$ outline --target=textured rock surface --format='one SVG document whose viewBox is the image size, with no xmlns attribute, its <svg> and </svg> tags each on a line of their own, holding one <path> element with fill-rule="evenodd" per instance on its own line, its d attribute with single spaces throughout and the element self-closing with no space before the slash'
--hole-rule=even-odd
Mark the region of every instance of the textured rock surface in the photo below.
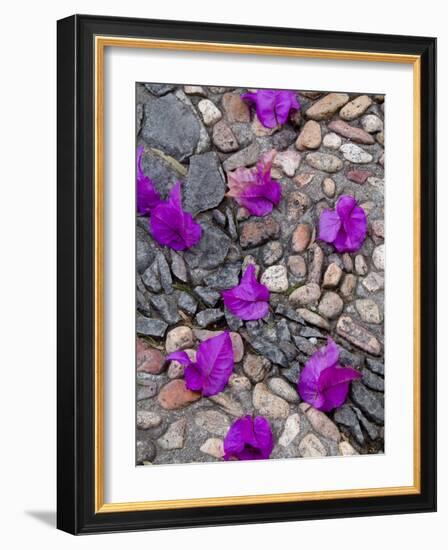
<svg viewBox="0 0 448 550">
<path fill-rule="evenodd" d="M 239 97 L 246 89 L 191 85 L 137 84 L 137 144 L 143 146 L 142 168 L 165 200 L 175 182 L 181 181 L 182 203 L 204 230 L 200 242 L 189 250 L 173 251 L 153 241 L 147 215 L 136 219 L 136 402 L 137 464 L 151 464 L 223 461 L 223 441 L 231 424 L 243 415 L 264 415 L 270 420 L 275 444 L 271 458 L 349 456 L 384 452 L 384 286 L 385 276 L 384 189 L 384 96 L 298 91 L 302 108 L 283 125 L 265 129 L 250 106 Z M 325 344 L 330 335 L 340 349 L 340 363 L 357 369 L 362 377 L 351 384 L 345 404 L 332 411 L 321 412 L 301 400 L 296 387 L 308 358 Z M 186 388 L 184 364 L 165 360 L 166 354 L 183 349 L 194 363 L 199 344 L 225 330 L 230 332 L 235 366 L 223 392 L 207 398 Z M 271 175 L 281 185 L 282 199 L 266 216 L 256 217 L 226 194 L 228 173 L 240 167 L 255 167 L 264 151 L 276 150 Z M 360 251 L 341 254 L 319 238 L 319 216 L 324 208 L 333 209 L 341 194 L 354 195 L 367 214 L 368 232 Z M 243 321 L 225 309 L 220 292 L 237 285 L 249 263 L 254 265 L 257 278 L 270 289 L 269 314 L 261 321 Z"/>
</svg>

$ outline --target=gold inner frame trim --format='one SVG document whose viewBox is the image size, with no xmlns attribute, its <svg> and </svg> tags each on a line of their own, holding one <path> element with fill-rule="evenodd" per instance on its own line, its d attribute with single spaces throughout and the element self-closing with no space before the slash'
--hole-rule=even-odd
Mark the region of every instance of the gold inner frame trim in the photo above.
<svg viewBox="0 0 448 550">
<path fill-rule="evenodd" d="M 94 431 L 95 464 L 94 468 L 95 486 L 94 507 L 96 513 L 102 513 L 175 509 L 217 506 L 308 501 L 419 494 L 421 490 L 421 468 L 420 376 L 421 370 L 420 333 L 420 277 L 421 261 L 420 238 L 421 200 L 420 196 L 421 132 L 420 124 L 421 110 L 420 85 L 421 79 L 421 56 L 373 52 L 314 49 L 189 41 L 128 38 L 109 36 L 96 36 L 94 45 L 95 65 L 95 222 L 95 313 L 94 379 L 95 411 Z M 413 198 L 414 205 L 413 218 L 414 229 L 413 238 L 414 259 L 413 272 L 414 321 L 413 380 L 413 412 L 414 438 L 413 455 L 414 460 L 413 485 L 407 486 L 269 494 L 115 503 L 105 503 L 104 498 L 104 299 L 104 52 L 106 47 L 137 48 L 203 52 L 212 53 L 228 53 L 374 62 L 404 63 L 413 65 Z"/>
</svg>

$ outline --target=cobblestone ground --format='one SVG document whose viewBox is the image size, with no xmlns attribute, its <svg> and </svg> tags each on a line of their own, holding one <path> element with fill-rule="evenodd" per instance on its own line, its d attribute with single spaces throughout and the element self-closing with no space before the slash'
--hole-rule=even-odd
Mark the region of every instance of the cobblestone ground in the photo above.
<svg viewBox="0 0 448 550">
<path fill-rule="evenodd" d="M 183 181 L 183 205 L 203 227 L 203 238 L 194 248 L 180 253 L 158 246 L 148 233 L 148 218 L 137 217 L 137 464 L 221 461 L 223 437 L 232 421 L 244 414 L 263 414 L 270 420 L 276 444 L 271 458 L 323 456 L 378 453 L 384 451 L 384 323 L 384 96 L 297 91 L 303 109 L 283 126 L 272 130 L 262 127 L 255 114 L 238 97 L 247 89 L 215 87 L 137 84 L 137 144 L 144 145 L 143 168 L 165 199 L 174 182 Z M 347 403 L 330 413 L 323 413 L 301 402 L 295 387 L 301 370 L 309 355 L 325 343 L 329 334 L 341 349 L 341 363 L 359 369 L 363 378 L 352 383 Z M 207 399 L 185 389 L 182 366 L 175 362 L 165 363 L 164 354 L 179 348 L 192 350 L 213 331 L 231 330 L 235 355 L 235 370 L 224 392 Z M 232 199 L 224 197 L 227 171 L 255 164 L 264 150 L 277 149 L 272 175 L 282 183 L 282 201 L 268 217 L 252 217 Z M 316 240 L 316 227 L 322 207 L 332 208 L 340 194 L 353 194 L 368 215 L 368 236 L 357 254 L 336 254 L 332 246 Z M 219 291 L 237 285 L 242 271 L 249 262 L 256 264 L 260 280 L 271 290 L 270 313 L 267 319 L 243 323 L 225 311 Z"/>
</svg>

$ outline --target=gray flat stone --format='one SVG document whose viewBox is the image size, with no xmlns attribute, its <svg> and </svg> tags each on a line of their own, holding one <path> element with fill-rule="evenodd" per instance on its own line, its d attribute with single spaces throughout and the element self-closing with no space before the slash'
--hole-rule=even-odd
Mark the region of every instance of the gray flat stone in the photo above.
<svg viewBox="0 0 448 550">
<path fill-rule="evenodd" d="M 199 155 L 195 155 L 190 158 L 190 166 L 187 179 L 184 186 L 183 193 L 183 204 L 184 208 L 195 216 L 199 213 L 214 208 L 220 204 L 224 196 L 226 186 L 217 154 L 213 151 Z"/>
</svg>

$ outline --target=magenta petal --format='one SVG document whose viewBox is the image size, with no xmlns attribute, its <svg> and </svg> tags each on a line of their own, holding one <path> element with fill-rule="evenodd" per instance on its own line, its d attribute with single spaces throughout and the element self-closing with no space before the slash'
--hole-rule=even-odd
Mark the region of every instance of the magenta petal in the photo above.
<svg viewBox="0 0 448 550">
<path fill-rule="evenodd" d="M 167 361 L 176 361 L 185 366 L 192 364 L 192 362 L 188 355 L 185 351 L 177 351 L 172 353 L 171 353 L 165 357 L 166 362 Z"/>
<path fill-rule="evenodd" d="M 263 125 L 268 128 L 274 128 L 280 124 L 284 124 L 287 120 L 291 110 L 300 110 L 300 105 L 294 92 L 282 90 L 266 90 L 262 89 L 254 93 L 248 93 L 241 95 L 241 98 L 255 105 L 258 118 Z"/>
<path fill-rule="evenodd" d="M 324 397 L 324 402 L 320 408 L 320 410 L 329 411 L 342 405 L 346 400 L 349 389 L 349 383 L 353 380 L 361 377 L 360 373 L 354 369 L 347 367 L 333 366 L 322 371 L 318 381 L 318 390 Z"/>
<path fill-rule="evenodd" d="M 338 233 L 341 226 L 341 221 L 337 213 L 337 212 L 328 209 L 324 209 L 321 214 L 319 222 L 319 239 L 323 240 L 327 242 L 332 243 L 335 239 Z"/>
<path fill-rule="evenodd" d="M 367 219 L 364 210 L 356 202 L 354 197 L 347 195 L 342 195 L 337 202 L 335 210 L 324 209 L 320 215 L 319 226 L 319 239 L 327 242 L 333 245 L 339 253 L 350 252 L 355 252 L 360 249 L 365 239 L 367 232 Z"/>
<path fill-rule="evenodd" d="M 263 318 L 268 314 L 269 308 L 268 302 L 270 295 L 269 291 L 265 285 L 258 283 L 255 277 L 255 268 L 251 263 L 247 268 L 241 280 L 240 284 L 233 288 L 222 292 L 223 301 L 227 309 L 235 315 L 244 320 L 255 320 Z"/>
<path fill-rule="evenodd" d="M 151 179 L 144 174 L 141 163 L 144 149 L 141 145 L 137 150 L 137 210 L 140 215 L 148 215 L 162 200 Z"/>
<path fill-rule="evenodd" d="M 275 109 L 276 113 L 276 117 L 279 124 L 283 124 L 287 121 L 289 114 L 290 110 L 297 110 L 301 108 L 294 93 L 289 91 L 280 91 L 277 92 Z"/>
<path fill-rule="evenodd" d="M 252 215 L 263 216 L 271 212 L 274 206 L 280 202 L 281 196 L 281 185 L 276 181 L 271 179 L 270 172 L 275 155 L 275 151 L 270 151 L 262 156 L 256 167 L 250 168 L 240 168 L 228 174 L 228 179 L 229 191 L 227 195 L 235 198 L 238 203 L 246 208 Z"/>
<path fill-rule="evenodd" d="M 203 382 L 201 369 L 199 367 L 196 363 L 191 363 L 186 366 L 184 373 L 185 383 L 186 381 L 186 387 L 192 391 L 201 391 Z"/>
<path fill-rule="evenodd" d="M 256 103 L 256 107 L 257 115 L 260 121 L 265 127 L 272 128 L 276 127 L 278 124 L 275 111 L 276 109 L 276 98 L 275 91 L 271 90 L 258 90 L 257 95 Z"/>
<path fill-rule="evenodd" d="M 211 396 L 221 392 L 224 388 L 233 370 L 234 364 L 234 360 L 232 342 L 228 332 L 223 332 L 222 334 L 206 340 L 201 343 L 197 352 L 197 365 L 200 370 L 202 377 L 202 392 L 204 396 Z"/>
<path fill-rule="evenodd" d="M 178 250 L 182 250 L 192 247 L 200 240 L 202 233 L 202 228 L 193 218 L 188 212 L 183 211 L 181 204 L 181 197 L 180 184 L 178 181 L 171 191 L 168 201 L 155 207 L 151 214 L 150 223 L 151 234 L 159 244 L 168 246 L 173 249 Z"/>
<path fill-rule="evenodd" d="M 338 364 L 339 356 L 338 348 L 331 338 L 328 338 L 327 346 L 322 347 L 314 353 L 306 363 L 301 373 L 297 389 L 302 399 L 316 408 L 323 411 L 329 411 L 343 404 L 346 398 L 351 380 L 361 377 L 359 372 L 349 367 L 342 367 Z"/>
<path fill-rule="evenodd" d="M 259 416 L 252 418 L 249 414 L 235 421 L 231 426 L 224 440 L 224 460 L 256 460 L 269 458 L 274 446 L 272 432 L 269 422 L 265 417 Z"/>
</svg>

